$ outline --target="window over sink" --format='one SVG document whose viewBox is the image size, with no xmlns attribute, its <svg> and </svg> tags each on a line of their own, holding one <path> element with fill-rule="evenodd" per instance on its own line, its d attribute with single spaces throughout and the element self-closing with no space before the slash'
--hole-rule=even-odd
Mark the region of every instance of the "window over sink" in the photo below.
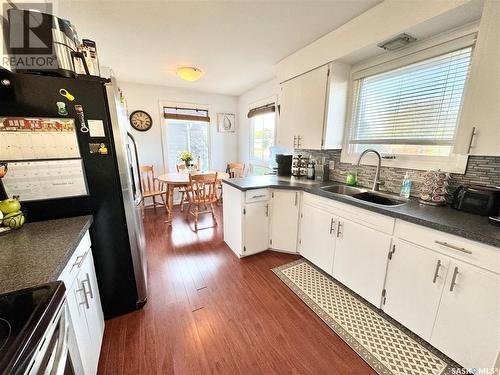
<svg viewBox="0 0 500 375">
<path fill-rule="evenodd" d="M 350 119 L 341 161 L 355 162 L 360 153 L 369 148 L 377 150 L 384 156 L 393 158 L 387 165 L 419 169 L 440 168 L 455 172 L 464 172 L 467 156 L 453 154 L 453 147 L 457 130 L 464 91 L 465 91 L 473 52 L 474 37 L 467 35 L 456 40 L 420 50 L 352 73 L 352 86 Z"/>
</svg>

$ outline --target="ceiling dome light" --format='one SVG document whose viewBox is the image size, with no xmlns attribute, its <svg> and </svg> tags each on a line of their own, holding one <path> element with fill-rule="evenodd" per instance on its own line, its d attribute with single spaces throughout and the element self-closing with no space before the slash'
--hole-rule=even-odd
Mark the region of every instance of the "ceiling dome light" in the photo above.
<svg viewBox="0 0 500 375">
<path fill-rule="evenodd" d="M 191 82 L 196 81 L 202 77 L 203 73 L 200 69 L 193 67 L 180 67 L 176 69 L 176 74 L 182 79 L 186 81 L 190 81 Z"/>
</svg>

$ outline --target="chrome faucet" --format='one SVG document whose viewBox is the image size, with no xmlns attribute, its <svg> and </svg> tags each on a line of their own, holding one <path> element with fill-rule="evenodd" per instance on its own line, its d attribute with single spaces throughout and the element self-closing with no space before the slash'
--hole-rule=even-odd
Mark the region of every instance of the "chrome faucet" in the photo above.
<svg viewBox="0 0 500 375">
<path fill-rule="evenodd" d="M 376 171 L 373 184 L 372 191 L 379 191 L 379 189 L 380 185 L 384 184 L 384 182 L 380 180 L 380 176 L 381 158 L 382 160 L 380 153 L 373 149 L 367 149 L 361 153 L 357 162 L 356 166 L 359 167 L 361 160 L 366 154 L 371 152 L 375 154 L 377 156 L 378 160 Z"/>
</svg>

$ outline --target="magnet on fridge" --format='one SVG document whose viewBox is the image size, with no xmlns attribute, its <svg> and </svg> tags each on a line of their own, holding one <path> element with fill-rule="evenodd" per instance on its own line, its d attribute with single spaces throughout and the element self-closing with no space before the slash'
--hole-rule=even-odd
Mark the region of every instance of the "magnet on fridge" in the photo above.
<svg viewBox="0 0 500 375">
<path fill-rule="evenodd" d="M 83 110 L 83 106 L 79 105 L 75 105 L 75 109 L 80 123 L 80 131 L 83 133 L 88 133 L 89 131 L 89 129 L 86 124 Z"/>
<path fill-rule="evenodd" d="M 59 115 L 64 116 L 68 115 L 68 112 L 66 108 L 66 104 L 63 102 L 56 102 L 58 113 Z"/>
<path fill-rule="evenodd" d="M 103 143 L 101 143 L 98 150 L 98 153 L 102 155 L 106 155 L 108 154 L 108 150 L 106 145 Z"/>
<path fill-rule="evenodd" d="M 61 95 L 66 98 L 70 101 L 72 101 L 76 98 L 74 96 L 69 93 L 66 89 L 62 88 L 59 91 L 60 95 Z"/>
</svg>

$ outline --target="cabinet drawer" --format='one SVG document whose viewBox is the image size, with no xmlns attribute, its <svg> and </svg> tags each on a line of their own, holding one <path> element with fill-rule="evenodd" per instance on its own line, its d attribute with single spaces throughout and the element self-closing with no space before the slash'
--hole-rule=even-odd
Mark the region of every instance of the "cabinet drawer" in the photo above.
<svg viewBox="0 0 500 375">
<path fill-rule="evenodd" d="M 466 262 L 491 271 L 500 274 L 500 249 L 460 237 L 411 223 L 399 219 L 396 221 L 395 234 L 396 236 L 407 241 L 433 250 L 454 258 L 462 260 Z"/>
<path fill-rule="evenodd" d="M 269 199 L 270 195 L 269 189 L 265 188 L 261 189 L 254 189 L 246 191 L 245 196 L 245 202 L 248 203 L 256 202 L 261 201 L 265 201 Z"/>
<path fill-rule="evenodd" d="M 73 283 L 76 278 L 77 274 L 89 252 L 91 247 L 91 242 L 88 230 L 83 237 L 63 270 L 59 276 L 59 280 L 63 281 L 67 289 L 71 287 Z"/>
</svg>

